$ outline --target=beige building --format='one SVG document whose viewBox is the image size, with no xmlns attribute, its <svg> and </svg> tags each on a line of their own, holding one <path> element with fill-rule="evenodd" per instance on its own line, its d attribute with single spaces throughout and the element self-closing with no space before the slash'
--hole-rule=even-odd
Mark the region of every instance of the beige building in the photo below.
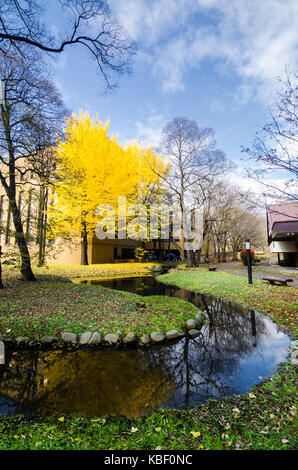
<svg viewBox="0 0 298 470">
<path fill-rule="evenodd" d="M 54 200 L 53 190 L 41 183 L 34 173 L 29 173 L 26 178 L 17 180 L 17 202 L 20 209 L 24 231 L 33 263 L 39 263 L 41 256 L 49 264 L 81 264 L 81 247 L 80 238 L 67 242 L 61 239 L 49 242 L 46 239 L 46 231 L 47 217 L 44 211 Z M 134 259 L 134 251 L 138 244 L 135 240 L 98 240 L 95 235 L 88 237 L 88 264 L 94 264 L 118 262 Z M 12 215 L 9 209 L 8 198 L 4 188 L 0 182 L 0 243 L 4 255 L 4 259 L 18 253 L 18 248 L 16 244 Z M 156 240 L 158 241 L 146 243 L 145 248 L 158 258 L 164 256 L 169 250 L 179 257 L 179 244 Z M 0 168 L 4 171 L 8 171 L 2 164 Z"/>
</svg>

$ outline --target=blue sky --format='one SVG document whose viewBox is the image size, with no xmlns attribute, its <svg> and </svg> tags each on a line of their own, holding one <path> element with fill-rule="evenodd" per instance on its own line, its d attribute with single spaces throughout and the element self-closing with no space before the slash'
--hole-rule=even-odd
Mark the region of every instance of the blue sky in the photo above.
<svg viewBox="0 0 298 470">
<path fill-rule="evenodd" d="M 84 50 L 74 47 L 68 49 L 54 64 L 53 78 L 67 105 L 74 111 L 87 110 L 94 116 L 97 112 L 102 120 L 111 119 L 110 131 L 117 134 L 121 142 L 137 138 L 147 144 L 157 144 L 163 124 L 177 116 L 185 116 L 197 121 L 200 127 L 214 127 L 219 148 L 239 166 L 233 174 L 243 186 L 252 186 L 245 177 L 242 167 L 246 164 L 239 159 L 245 157 L 240 150 L 241 145 L 248 146 L 258 126 L 266 121 L 268 108 L 278 89 L 278 76 L 283 74 L 286 66 L 296 69 L 298 59 L 297 48 L 298 4 L 295 0 L 110 0 L 112 11 L 125 30 L 137 43 L 138 51 L 134 59 L 132 75 L 116 77 L 119 86 L 111 95 L 101 96 L 102 89 L 96 68 Z M 48 21 L 55 21 L 54 16 Z"/>
</svg>

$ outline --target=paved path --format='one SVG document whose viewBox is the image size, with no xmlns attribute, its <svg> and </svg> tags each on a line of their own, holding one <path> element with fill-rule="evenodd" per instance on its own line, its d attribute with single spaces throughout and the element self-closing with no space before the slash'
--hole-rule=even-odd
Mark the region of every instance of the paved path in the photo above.
<svg viewBox="0 0 298 470">
<path fill-rule="evenodd" d="M 263 277 L 275 277 L 283 279 L 290 278 L 294 281 L 288 284 L 290 286 L 298 286 L 298 270 L 295 268 L 287 267 L 283 267 L 276 265 L 260 265 L 252 267 L 252 274 L 254 279 L 262 280 Z M 247 277 L 247 268 L 243 266 L 238 262 L 229 262 L 225 263 L 220 263 L 217 267 L 217 271 L 223 271 L 228 272 L 231 274 L 243 276 Z"/>
</svg>

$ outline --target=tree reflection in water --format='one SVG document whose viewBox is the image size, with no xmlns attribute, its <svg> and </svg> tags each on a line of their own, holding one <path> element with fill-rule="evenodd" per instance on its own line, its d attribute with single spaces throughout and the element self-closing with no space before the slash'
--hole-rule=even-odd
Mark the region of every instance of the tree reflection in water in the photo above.
<svg viewBox="0 0 298 470">
<path fill-rule="evenodd" d="M 8 352 L 6 365 L 0 367 L 0 413 L 14 413 L 20 410 L 10 404 L 22 405 L 23 409 L 43 415 L 58 413 L 72 413 L 77 412 L 95 416 L 110 414 L 120 414 L 128 416 L 137 416 L 149 413 L 158 407 L 179 408 L 188 408 L 204 402 L 211 398 L 215 399 L 245 392 L 264 377 L 272 375 L 280 363 L 286 360 L 290 341 L 274 323 L 259 312 L 249 311 L 240 305 L 158 283 L 152 278 L 141 279 L 133 278 L 133 280 L 119 280 L 111 281 L 114 288 L 153 294 L 174 296 L 192 302 L 207 314 L 208 320 L 196 338 L 187 337 L 175 343 L 169 343 L 141 349 L 113 349 L 65 351 L 28 351 Z"/>
</svg>

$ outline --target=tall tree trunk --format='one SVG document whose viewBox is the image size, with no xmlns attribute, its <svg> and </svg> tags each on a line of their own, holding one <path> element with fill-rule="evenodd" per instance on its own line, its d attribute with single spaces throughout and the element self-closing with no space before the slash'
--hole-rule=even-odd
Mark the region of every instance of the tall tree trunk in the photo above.
<svg viewBox="0 0 298 470">
<path fill-rule="evenodd" d="M 225 242 L 222 248 L 222 262 L 226 262 L 227 260 L 226 254 L 227 256 L 226 249 L 226 244 Z"/>
<path fill-rule="evenodd" d="M 217 257 L 217 253 L 216 240 L 214 236 L 212 238 L 213 255 L 213 260 Z"/>
<path fill-rule="evenodd" d="M 186 250 L 186 263 L 187 267 L 192 267 L 192 254 L 191 250 Z"/>
<path fill-rule="evenodd" d="M 217 255 L 218 261 L 220 264 L 221 260 L 221 252 L 220 245 L 220 241 L 221 240 L 217 239 Z"/>
<path fill-rule="evenodd" d="M 41 234 L 41 238 L 39 250 L 39 266 L 43 266 L 45 264 L 46 248 L 46 228 L 47 220 L 47 216 L 45 213 L 43 221 L 43 225 Z"/>
<path fill-rule="evenodd" d="M 202 248 L 198 248 L 200 249 L 196 250 L 195 257 L 195 266 L 198 267 L 199 267 L 201 260 L 201 254 Z"/>
<path fill-rule="evenodd" d="M 227 261 L 227 256 L 226 258 L 227 252 L 226 254 L 227 243 L 227 239 L 226 234 L 225 232 L 223 245 L 222 256 L 222 261 L 225 262 Z"/>
<path fill-rule="evenodd" d="M 209 249 L 210 239 L 209 234 L 207 234 L 206 249 L 205 253 L 205 257 L 208 261 L 209 259 Z"/>
<path fill-rule="evenodd" d="M 46 239 L 46 235 L 47 215 L 45 212 L 47 208 L 48 197 L 48 193 L 47 189 L 42 185 L 40 189 L 39 202 L 39 208 L 37 228 L 37 242 L 39 246 L 38 259 L 38 266 L 43 266 L 45 262 Z"/>
<path fill-rule="evenodd" d="M 201 260 L 201 256 L 203 244 L 206 237 L 207 235 L 207 247 L 206 251 L 207 255 L 208 258 L 209 242 L 209 237 L 208 232 L 209 228 L 208 221 L 205 217 L 203 225 L 202 245 L 197 251 L 196 249 L 195 258 L 195 266 L 199 267 Z"/>
<path fill-rule="evenodd" d="M 21 215 L 16 203 L 15 198 L 9 200 L 9 204 L 12 212 L 14 225 L 15 229 L 15 235 L 21 258 L 21 270 L 22 276 L 25 281 L 35 281 L 36 279 L 32 271 L 31 264 L 30 255 L 27 244 L 25 236 L 21 219 Z"/>
<path fill-rule="evenodd" d="M 16 198 L 16 173 L 14 147 L 12 143 L 10 127 L 10 112 L 6 108 L 6 113 L 2 104 L 1 107 L 1 112 L 2 122 L 4 129 L 5 138 L 7 146 L 9 158 L 8 164 L 9 172 L 9 184 L 1 172 L 0 173 L 0 179 L 6 192 L 9 202 L 9 208 L 12 212 L 15 231 L 16 240 L 19 250 L 21 258 L 21 272 L 22 276 L 25 281 L 35 281 L 36 279 L 32 271 L 30 256 L 23 228 L 20 211 L 17 205 Z"/>
<path fill-rule="evenodd" d="M 84 227 L 81 233 L 81 265 L 88 265 L 88 243 L 87 232 L 86 227 Z"/>
</svg>

